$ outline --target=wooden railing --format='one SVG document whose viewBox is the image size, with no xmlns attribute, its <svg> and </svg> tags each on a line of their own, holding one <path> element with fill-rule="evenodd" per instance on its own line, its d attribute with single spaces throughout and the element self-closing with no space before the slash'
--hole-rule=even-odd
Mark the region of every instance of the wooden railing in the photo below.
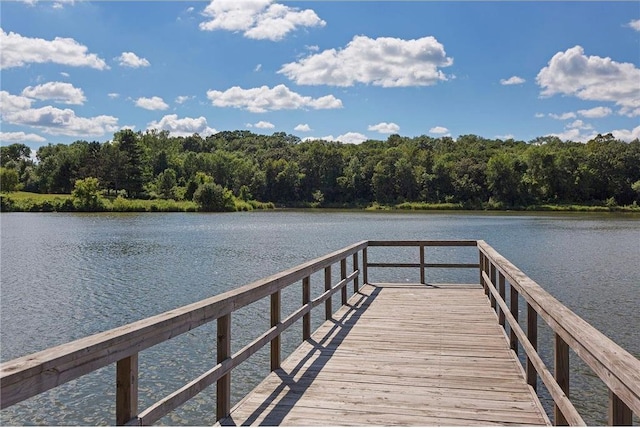
<svg viewBox="0 0 640 428">
<path fill-rule="evenodd" d="M 569 349 L 585 362 L 609 389 L 608 425 L 632 425 L 633 412 L 640 417 L 640 361 L 575 314 L 548 293 L 484 241 L 478 241 L 481 282 L 500 323 L 508 334 L 511 348 L 517 355 L 519 346 L 525 351 L 525 370 L 527 383 L 536 391 L 538 375 L 554 400 L 554 421 L 556 425 L 586 425 L 570 400 L 569 381 L 570 366 Z M 538 353 L 538 317 L 552 329 L 554 337 L 554 374 L 549 370 Z M 526 303 L 526 334 L 519 323 L 519 304 L 521 296 Z M 509 289 L 507 305 L 507 284 Z"/>
<path fill-rule="evenodd" d="M 426 284 L 426 269 L 478 269 L 480 281 L 496 314 L 498 323 L 504 327 L 512 350 L 517 354 L 520 346 L 526 354 L 525 369 L 527 383 L 536 391 L 538 375 L 554 400 L 556 424 L 585 425 L 569 398 L 569 352 L 570 348 L 598 375 L 610 390 L 609 425 L 631 424 L 633 413 L 640 415 L 640 361 L 634 357 L 569 310 L 483 241 L 363 241 L 314 260 L 223 294 L 118 328 L 0 364 L 0 408 L 5 408 L 111 364 L 116 364 L 116 424 L 150 425 L 189 400 L 208 386 L 216 384 L 216 418 L 220 419 L 230 414 L 231 405 L 231 371 L 269 343 L 271 371 L 279 368 L 281 359 L 281 334 L 302 318 L 302 340 L 310 339 L 311 333 L 311 309 L 325 303 L 325 319 L 332 318 L 332 296 L 340 290 L 342 304 L 346 304 L 348 296 L 347 285 L 352 282 L 354 293 L 359 290 L 360 265 L 359 254 L 362 253 L 362 277 L 364 285 L 369 283 L 369 268 L 419 268 L 421 284 Z M 217 364 L 205 373 L 141 412 L 138 411 L 138 355 L 141 351 L 213 321 L 217 321 Z M 270 328 L 236 353 L 231 353 L 231 316 L 235 311 L 266 297 L 270 298 Z M 479 263 L 427 263 L 425 252 L 428 247 L 478 247 Z M 370 263 L 368 249 L 373 247 L 414 247 L 418 249 L 417 262 Z M 554 375 L 545 365 L 537 350 L 538 316 L 551 328 L 555 336 Z M 302 306 L 282 320 L 281 307 L 282 290 L 301 281 Z M 324 293 L 311 299 L 311 275 L 324 270 Z M 520 297 L 527 303 L 526 334 L 518 322 Z M 333 284 L 332 267 L 335 263 L 340 265 L 340 280 Z M 350 273 L 347 266 L 350 257 L 353 267 Z"/>
<path fill-rule="evenodd" d="M 360 274 L 358 253 L 366 249 L 367 242 L 363 241 L 296 267 L 220 295 L 124 326 L 7 362 L 0 365 L 0 408 L 5 408 L 111 364 L 116 363 L 116 425 L 150 425 L 189 400 L 205 388 L 216 383 L 216 418 L 228 416 L 231 408 L 231 371 L 267 344 L 271 345 L 270 360 L 271 371 L 279 368 L 281 357 L 281 334 L 298 320 L 302 319 L 302 338 L 306 341 L 311 335 L 311 310 L 324 302 L 326 319 L 332 317 L 332 295 L 341 290 L 342 304 L 347 302 L 347 284 L 353 283 L 354 293 L 358 291 Z M 213 321 L 217 321 L 217 365 L 176 391 L 142 411 L 138 412 L 138 355 L 141 351 Z M 270 298 L 271 328 L 236 353 L 231 354 L 231 316 L 235 311 L 266 297 Z M 300 281 L 302 282 L 302 305 L 285 319 L 281 318 L 281 293 L 283 289 Z M 311 274 L 324 270 L 324 292 L 311 300 Z M 332 280 L 332 267 L 335 263 L 340 265 L 340 280 L 334 284 Z M 352 257 L 353 268 L 351 272 L 347 271 L 347 260 Z"/>
</svg>

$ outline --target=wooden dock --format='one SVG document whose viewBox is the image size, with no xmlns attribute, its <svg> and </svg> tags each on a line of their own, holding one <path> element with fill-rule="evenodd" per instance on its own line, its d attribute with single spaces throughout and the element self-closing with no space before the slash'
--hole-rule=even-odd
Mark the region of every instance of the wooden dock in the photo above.
<svg viewBox="0 0 640 428">
<path fill-rule="evenodd" d="M 570 349 L 602 382 L 608 391 L 608 425 L 631 425 L 640 414 L 640 361 L 568 309 L 484 241 L 363 241 L 230 291 L 152 317 L 0 364 L 0 406 L 1 410 L 110 365 L 115 365 L 115 424 L 120 425 L 151 425 L 215 384 L 215 420 L 220 425 L 520 425 L 585 425 L 570 397 Z M 185 333 L 197 334 L 197 327 L 216 322 L 216 365 L 145 409 L 139 410 L 139 360 L 141 352 Z M 270 327 L 234 353 L 231 318 L 238 310 L 267 298 Z M 270 373 L 258 387 L 232 407 L 232 376 L 235 370 L 267 345 L 270 350 Z M 427 271 L 473 269 L 476 284 L 436 284 L 427 281 Z M 418 269 L 417 284 L 384 284 L 371 279 L 379 269 Z M 284 362 L 281 357 L 281 334 L 296 325 L 302 320 L 301 344 Z M 538 353 L 538 325 L 545 325 L 553 345 L 551 370 Z M 539 383 L 543 383 L 554 406 L 547 415 L 537 396 Z M 312 335 L 311 318 L 318 306 L 324 306 L 323 323 Z M 283 290 L 299 288 L 300 298 L 283 303 Z M 334 313 L 332 299 L 340 297 L 341 308 Z M 462 260 L 450 260 L 458 251 L 466 254 Z"/>
<path fill-rule="evenodd" d="M 427 426 L 440 425 L 550 425 L 549 421 L 536 395 L 525 381 L 524 374 L 480 286 L 446 286 L 437 288 L 421 285 L 367 285 L 320 328 L 286 360 L 232 410 L 230 417 L 220 420 L 220 425 L 344 426 L 399 425 Z"/>
</svg>

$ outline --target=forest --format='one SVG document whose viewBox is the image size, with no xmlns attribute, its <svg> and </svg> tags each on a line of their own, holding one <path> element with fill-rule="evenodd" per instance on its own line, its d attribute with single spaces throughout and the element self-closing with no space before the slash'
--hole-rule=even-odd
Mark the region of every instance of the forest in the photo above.
<svg viewBox="0 0 640 428">
<path fill-rule="evenodd" d="M 550 204 L 574 204 L 586 206 L 637 206 L 640 201 L 640 141 L 625 142 L 615 139 L 611 134 L 601 135 L 586 143 L 563 141 L 555 137 L 540 137 L 528 142 L 484 138 L 474 135 L 432 138 L 428 136 L 408 137 L 392 134 L 385 140 L 369 140 L 357 145 L 319 140 L 305 141 L 286 133 L 262 135 L 242 130 L 221 132 L 204 138 L 196 134 L 185 137 L 173 137 L 166 131 L 136 132 L 127 129 L 116 132 L 112 140 L 104 142 L 79 140 L 69 144 L 50 144 L 39 148 L 34 157 L 29 147 L 19 143 L 0 147 L 0 182 L 5 201 L 3 210 L 11 210 L 6 198 L 14 191 L 54 194 L 72 194 L 83 202 L 75 208 L 101 210 L 101 201 L 109 198 L 155 200 L 194 201 L 201 211 L 234 210 L 233 201 L 268 201 L 279 207 L 300 207 L 445 206 L 469 209 L 523 209 Z"/>
</svg>

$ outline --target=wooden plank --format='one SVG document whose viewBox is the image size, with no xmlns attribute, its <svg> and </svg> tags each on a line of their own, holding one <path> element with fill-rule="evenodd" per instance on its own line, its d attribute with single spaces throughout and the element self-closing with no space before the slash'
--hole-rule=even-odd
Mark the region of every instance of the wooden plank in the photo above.
<svg viewBox="0 0 640 428">
<path fill-rule="evenodd" d="M 270 301 L 270 319 L 271 327 L 276 327 L 281 321 L 281 291 L 279 290 L 272 294 Z M 270 365 L 271 371 L 278 369 L 280 367 L 281 359 L 281 336 L 277 335 L 270 343 Z"/>
<path fill-rule="evenodd" d="M 229 419 L 223 420 L 220 424 L 313 425 L 315 420 L 325 425 L 428 425 L 436 422 L 453 425 L 527 424 L 549 424 L 537 399 L 528 386 L 490 307 L 482 289 L 448 289 L 393 287 L 373 287 L 368 285 L 361 288 L 356 305 L 343 307 L 283 362 L 282 368 L 271 374 L 251 393 L 235 406 Z M 452 312 L 447 304 L 454 299 L 458 310 Z M 390 309 L 398 306 L 407 310 L 390 313 Z M 426 323 L 420 319 L 421 314 L 428 314 Z M 468 319 L 479 321 L 469 324 Z"/>
</svg>

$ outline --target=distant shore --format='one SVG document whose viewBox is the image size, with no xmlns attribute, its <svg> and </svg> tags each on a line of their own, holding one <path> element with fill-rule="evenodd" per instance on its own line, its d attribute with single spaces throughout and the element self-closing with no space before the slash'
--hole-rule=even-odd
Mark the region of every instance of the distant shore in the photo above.
<svg viewBox="0 0 640 428">
<path fill-rule="evenodd" d="M 346 204 L 338 206 L 329 205 L 323 206 L 315 203 L 277 206 L 269 202 L 235 200 L 235 211 L 250 211 L 260 209 L 291 208 L 344 209 L 360 209 L 368 211 L 446 211 L 450 210 L 479 211 L 516 211 L 539 212 L 635 212 L 640 213 L 640 206 L 636 204 L 624 206 L 612 205 L 549 204 L 509 207 L 487 203 L 476 206 L 470 206 L 460 203 L 438 203 L 408 202 L 392 205 L 383 205 L 372 203 L 368 205 Z M 43 194 L 24 192 L 0 193 L 0 212 L 82 212 L 87 210 L 79 209 L 74 203 L 73 196 L 69 194 Z M 170 199 L 141 199 L 109 198 L 105 197 L 103 206 L 91 212 L 197 212 L 202 210 L 194 201 L 177 201 Z"/>
</svg>

